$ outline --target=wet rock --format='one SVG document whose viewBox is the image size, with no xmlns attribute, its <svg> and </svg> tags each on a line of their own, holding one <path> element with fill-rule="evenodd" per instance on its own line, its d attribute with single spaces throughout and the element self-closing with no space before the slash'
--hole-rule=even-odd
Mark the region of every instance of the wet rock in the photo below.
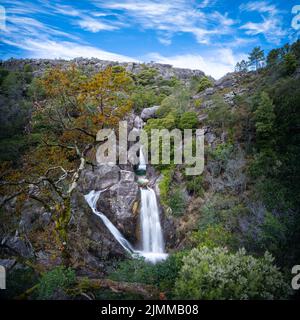
<svg viewBox="0 0 300 320">
<path fill-rule="evenodd" d="M 69 247 L 69 251 L 72 264 L 77 266 L 81 274 L 103 275 L 106 264 L 109 264 L 110 259 L 123 258 L 126 256 L 126 252 L 106 227 L 101 219 L 94 214 L 84 198 L 83 194 L 76 190 L 72 194 L 71 204 L 72 212 L 72 218 L 69 227 L 68 237 Z"/>
</svg>

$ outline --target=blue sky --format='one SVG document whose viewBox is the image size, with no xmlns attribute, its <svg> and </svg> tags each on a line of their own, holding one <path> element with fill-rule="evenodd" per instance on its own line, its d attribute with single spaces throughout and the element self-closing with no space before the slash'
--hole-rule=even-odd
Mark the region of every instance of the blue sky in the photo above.
<svg viewBox="0 0 300 320">
<path fill-rule="evenodd" d="M 229 0 L 203 0 L 195 1 L 173 0 L 145 0 L 141 1 L 129 0 L 120 1 L 102 0 L 74 1 L 52 1 L 42 0 L 26 1 L 12 0 L 8 1 L 0 0 L 0 5 L 5 8 L 5 25 L 0 26 L 0 59 L 7 59 L 11 57 L 22 58 L 30 57 L 37 58 L 60 58 L 71 59 L 79 56 L 121 61 L 155 61 L 193 69 L 199 69 L 218 79 L 228 72 L 232 71 L 236 62 L 247 57 L 248 52 L 255 46 L 259 45 L 267 52 L 273 48 L 295 40 L 298 34 L 290 25 L 293 18 L 292 9 L 294 5 L 300 4 L 300 0 L 251 1 Z"/>
</svg>

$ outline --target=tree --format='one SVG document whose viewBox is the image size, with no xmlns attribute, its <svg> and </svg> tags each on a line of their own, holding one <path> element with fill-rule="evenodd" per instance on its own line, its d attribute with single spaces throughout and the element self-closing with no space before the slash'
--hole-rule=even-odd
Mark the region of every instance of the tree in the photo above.
<svg viewBox="0 0 300 320">
<path fill-rule="evenodd" d="M 246 255 L 246 251 L 243 248 L 236 253 L 229 253 L 227 249 L 218 247 L 210 249 L 206 247 L 200 247 L 192 250 L 189 255 L 183 258 L 183 265 L 181 269 L 175 285 L 175 290 L 176 298 L 189 299 L 283 299 L 287 298 L 290 289 L 283 276 L 278 269 L 273 263 L 274 259 L 267 251 L 264 256 L 260 258 L 256 258 L 250 255 Z"/>
<path fill-rule="evenodd" d="M 287 53 L 284 57 L 284 65 L 285 73 L 288 75 L 290 75 L 294 73 L 295 72 L 298 65 L 298 64 L 296 56 L 292 53 Z"/>
<path fill-rule="evenodd" d="M 67 234 L 68 225 L 71 215 L 71 195 L 76 186 L 81 173 L 87 164 L 93 165 L 93 155 L 98 144 L 96 137 L 97 131 L 103 127 L 118 128 L 118 122 L 131 110 L 132 104 L 130 97 L 132 82 L 131 77 L 123 70 L 114 70 L 110 67 L 96 74 L 90 79 L 83 75 L 79 70 L 73 66 L 66 70 L 53 68 L 38 81 L 45 94 L 42 100 L 33 101 L 34 107 L 31 122 L 31 133 L 39 136 L 39 144 L 22 158 L 22 167 L 16 170 L 8 169 L 4 166 L 1 171 L 0 190 L 7 196 L 1 199 L 0 207 L 10 200 L 16 197 L 21 202 L 28 198 L 32 198 L 39 202 L 52 214 L 61 243 L 64 247 L 68 247 Z M 38 93 L 32 96 L 39 98 Z M 32 192 L 33 185 L 36 191 Z"/>
<path fill-rule="evenodd" d="M 269 53 L 267 57 L 267 66 L 269 66 L 270 67 L 275 65 L 280 62 L 280 50 L 278 49 L 272 49 Z"/>
<path fill-rule="evenodd" d="M 255 47 L 249 55 L 248 60 L 249 58 L 249 64 L 252 66 L 254 66 L 256 71 L 261 67 L 261 65 L 265 58 L 264 57 L 264 51 L 259 47 Z"/>
<path fill-rule="evenodd" d="M 254 113 L 255 125 L 257 134 L 259 138 L 263 139 L 272 135 L 275 118 L 274 107 L 272 100 L 266 92 L 262 92 L 260 96 L 260 100 L 257 108 Z"/>
<path fill-rule="evenodd" d="M 235 69 L 236 72 L 247 72 L 248 70 L 248 64 L 245 60 L 241 60 L 243 61 L 237 63 Z"/>
</svg>

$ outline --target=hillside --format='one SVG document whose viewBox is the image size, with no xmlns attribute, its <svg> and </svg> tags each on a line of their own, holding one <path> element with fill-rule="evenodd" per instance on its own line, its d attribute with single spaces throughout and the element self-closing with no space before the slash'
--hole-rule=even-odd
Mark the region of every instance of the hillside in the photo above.
<svg viewBox="0 0 300 320">
<path fill-rule="evenodd" d="M 198 70 L 179 69 L 168 65 L 157 64 L 117 63 L 95 59 L 54 60 L 16 59 L 1 62 L 0 77 L 1 94 L 0 147 L 0 244 L 1 263 L 7 267 L 10 289 L 6 293 L 6 298 L 53 299 L 164 298 L 205 299 L 284 299 L 293 297 L 289 288 L 291 267 L 300 261 L 299 169 L 300 143 L 300 41 L 292 45 L 272 50 L 266 58 L 264 66 L 243 68 L 240 63 L 235 71 L 216 81 Z M 138 131 L 142 125 L 147 133 L 154 129 L 204 130 L 204 172 L 200 175 L 190 176 L 186 174 L 187 163 L 176 164 L 173 156 L 171 164 L 148 164 L 141 179 L 138 165 L 116 163 L 111 165 L 97 163 L 97 131 L 103 128 L 113 128 L 119 138 L 119 122 L 126 119 L 129 130 Z M 144 252 L 143 205 L 143 190 L 153 190 L 154 194 L 144 194 L 150 202 L 157 199 L 158 209 L 152 202 L 149 211 L 158 210 L 164 242 L 159 241 L 159 253 L 168 254 L 167 259 L 154 263 L 131 255 L 129 248 L 134 247 L 133 252 Z M 86 200 L 91 191 L 100 192 L 92 207 Z M 112 233 L 106 218 L 123 234 Z M 170 148 L 174 152 L 174 140 Z"/>
</svg>

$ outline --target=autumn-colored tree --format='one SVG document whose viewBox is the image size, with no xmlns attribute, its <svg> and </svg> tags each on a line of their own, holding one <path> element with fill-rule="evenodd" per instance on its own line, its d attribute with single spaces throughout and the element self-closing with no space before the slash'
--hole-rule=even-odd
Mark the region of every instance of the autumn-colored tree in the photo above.
<svg viewBox="0 0 300 320">
<path fill-rule="evenodd" d="M 40 143 L 22 158 L 23 165 L 21 169 L 13 169 L 7 165 L 2 166 L 0 180 L 0 191 L 5 195 L 0 206 L 16 196 L 22 201 L 26 198 L 34 198 L 54 213 L 57 229 L 63 242 L 66 242 L 66 227 L 70 218 L 70 196 L 75 187 L 80 175 L 86 164 L 92 162 L 90 155 L 97 145 L 96 136 L 98 130 L 104 127 L 116 128 L 118 123 L 132 108 L 130 97 L 133 81 L 124 69 L 115 70 L 109 67 L 89 78 L 73 66 L 66 70 L 54 68 L 50 70 L 40 79 L 35 84 L 35 90 L 43 90 L 43 97 L 33 101 L 34 108 L 30 126 L 31 133 L 39 137 Z M 37 93 L 32 97 L 41 97 Z"/>
</svg>

